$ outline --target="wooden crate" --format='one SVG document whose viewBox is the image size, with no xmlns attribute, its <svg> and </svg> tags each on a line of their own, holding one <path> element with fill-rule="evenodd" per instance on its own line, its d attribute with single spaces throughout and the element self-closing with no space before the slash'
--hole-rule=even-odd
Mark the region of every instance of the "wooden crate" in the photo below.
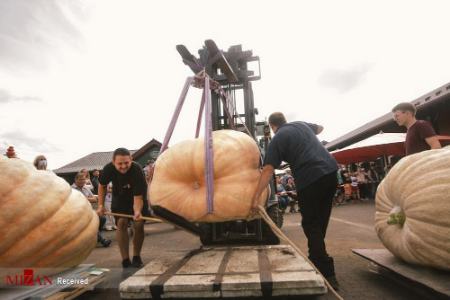
<svg viewBox="0 0 450 300">
<path fill-rule="evenodd" d="M 327 289 L 321 276 L 299 255 L 290 246 L 284 245 L 275 246 L 255 246 L 233 247 L 203 248 L 184 254 L 179 254 L 167 260 L 158 260 L 152 261 L 143 268 L 121 283 L 119 288 L 121 297 L 126 299 L 141 298 L 193 298 L 248 297 L 299 295 L 314 295 L 327 293 Z"/>
</svg>

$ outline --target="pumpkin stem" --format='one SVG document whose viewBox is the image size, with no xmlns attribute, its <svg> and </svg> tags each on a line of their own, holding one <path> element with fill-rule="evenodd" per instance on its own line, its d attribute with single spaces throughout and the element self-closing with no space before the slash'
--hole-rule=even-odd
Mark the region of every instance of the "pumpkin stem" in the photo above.
<svg viewBox="0 0 450 300">
<path fill-rule="evenodd" d="M 404 213 L 399 206 L 395 206 L 391 211 L 388 218 L 387 222 L 389 225 L 393 225 L 397 224 L 401 226 L 402 227 L 405 222 L 406 218 L 405 214 Z"/>
</svg>

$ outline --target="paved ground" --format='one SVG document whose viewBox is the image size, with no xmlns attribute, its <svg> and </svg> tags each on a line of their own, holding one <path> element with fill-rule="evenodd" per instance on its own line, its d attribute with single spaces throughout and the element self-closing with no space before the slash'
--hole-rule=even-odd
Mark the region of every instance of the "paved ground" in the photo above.
<svg viewBox="0 0 450 300">
<path fill-rule="evenodd" d="M 329 253 L 334 257 L 337 276 L 341 286 L 339 293 L 344 299 L 395 299 L 416 300 L 423 299 L 408 289 L 389 280 L 382 276 L 370 271 L 368 262 L 352 253 L 351 248 L 383 248 L 373 229 L 374 219 L 374 202 L 367 202 L 334 207 L 326 240 Z M 167 224 L 147 224 L 145 230 L 146 234 L 142 256 L 145 263 L 152 259 L 162 259 L 173 254 L 174 252 L 191 250 L 200 247 L 200 242 L 197 238 L 183 231 L 178 230 Z M 120 282 L 131 274 L 124 274 L 120 266 L 120 257 L 117 244 L 114 240 L 110 248 L 96 248 L 85 263 L 94 263 L 99 267 L 103 267 L 111 269 L 106 281 L 95 290 L 85 294 L 79 299 L 119 299 L 118 286 Z M 306 240 L 300 226 L 300 214 L 285 214 L 285 223 L 282 230 L 307 254 Z M 312 298 L 320 300 L 336 299 L 332 294 Z M 108 232 L 104 235 L 114 239 L 114 232 Z"/>
</svg>

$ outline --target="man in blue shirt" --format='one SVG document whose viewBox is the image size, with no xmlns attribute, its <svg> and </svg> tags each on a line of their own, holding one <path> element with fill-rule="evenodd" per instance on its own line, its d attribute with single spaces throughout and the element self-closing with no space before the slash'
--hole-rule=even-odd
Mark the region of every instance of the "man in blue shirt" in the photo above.
<svg viewBox="0 0 450 300">
<path fill-rule="evenodd" d="M 338 167 L 337 163 L 316 137 L 324 128 L 319 125 L 303 122 L 295 122 L 287 123 L 283 113 L 277 112 L 270 115 L 268 123 L 275 134 L 270 143 L 266 152 L 263 169 L 253 199 L 253 209 L 257 204 L 257 199 L 272 178 L 274 170 L 284 161 L 290 164 L 298 193 L 300 210 L 302 217 L 302 227 L 308 240 L 309 258 L 335 289 L 339 287 L 334 272 L 334 263 L 332 258 L 328 255 L 324 241 L 331 212 L 333 198 L 337 185 L 337 173 Z"/>
</svg>

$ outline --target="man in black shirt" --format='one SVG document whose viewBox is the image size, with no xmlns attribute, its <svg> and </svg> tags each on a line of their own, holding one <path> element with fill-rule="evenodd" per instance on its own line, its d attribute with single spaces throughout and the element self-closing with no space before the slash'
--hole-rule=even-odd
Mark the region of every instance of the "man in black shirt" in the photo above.
<svg viewBox="0 0 450 300">
<path fill-rule="evenodd" d="M 104 203 L 107 186 L 111 181 L 113 186 L 111 210 L 114 213 L 134 215 L 133 258 L 131 262 L 129 256 L 128 218 L 116 218 L 117 227 L 116 236 L 123 261 L 122 262 L 123 267 L 126 268 L 131 266 L 139 268 L 143 265 L 140 255 L 144 238 L 144 222 L 141 218 L 142 215 L 148 216 L 147 191 L 147 185 L 144 174 L 140 165 L 132 160 L 130 152 L 124 148 L 119 148 L 114 151 L 112 162 L 105 165 L 99 179 L 98 208 L 97 212 L 101 216 L 105 213 Z"/>
<path fill-rule="evenodd" d="M 295 122 L 287 123 L 283 114 L 278 112 L 270 115 L 269 124 L 275 134 L 270 143 L 266 152 L 263 169 L 253 198 L 252 207 L 255 209 L 260 195 L 271 179 L 275 168 L 278 168 L 282 161 L 289 163 L 294 176 L 299 202 L 300 211 L 302 216 L 302 227 L 308 240 L 309 258 L 335 289 L 339 287 L 334 272 L 334 263 L 332 258 L 328 255 L 324 241 L 331 212 L 332 202 L 337 186 L 337 172 L 338 166 L 336 161 L 323 146 L 315 135 L 323 130 L 323 126 L 302 122 Z"/>
</svg>

